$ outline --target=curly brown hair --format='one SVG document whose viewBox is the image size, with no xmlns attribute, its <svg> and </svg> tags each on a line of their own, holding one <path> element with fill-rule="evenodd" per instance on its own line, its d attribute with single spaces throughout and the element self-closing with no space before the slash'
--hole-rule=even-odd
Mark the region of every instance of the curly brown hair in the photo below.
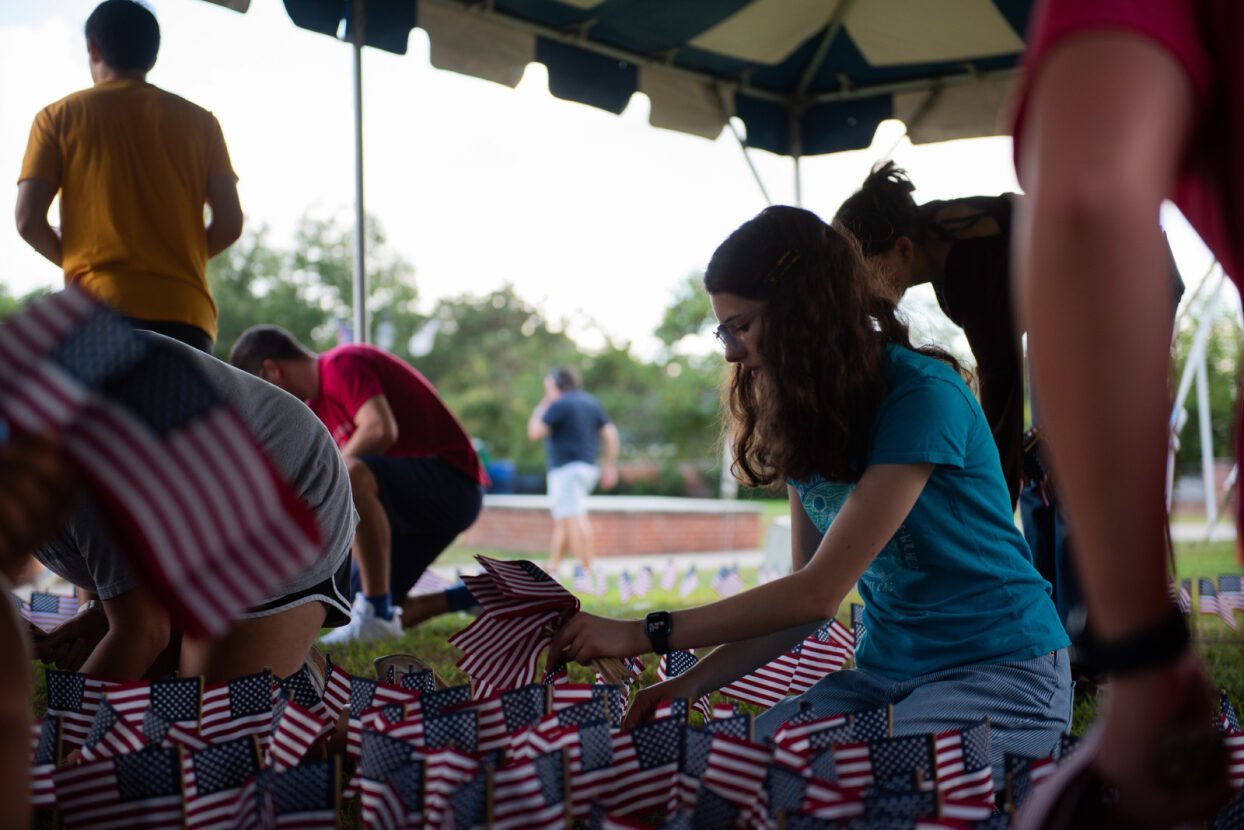
<svg viewBox="0 0 1244 830">
<path fill-rule="evenodd" d="M 832 227 L 808 210 L 774 205 L 739 227 L 714 251 L 703 281 L 708 294 L 728 293 L 765 302 L 762 314 L 764 326 L 758 349 L 767 371 L 753 374 L 736 365 L 728 377 L 723 394 L 734 455 L 732 471 L 745 486 L 777 487 L 788 479 L 803 480 L 817 473 L 833 481 L 855 482 L 862 474 L 876 416 L 886 394 L 887 345 L 894 344 L 942 359 L 960 371 L 956 360 L 938 347 L 913 348 L 907 327 L 893 303 L 874 291 L 875 279 L 854 238 L 845 229 Z"/>
</svg>

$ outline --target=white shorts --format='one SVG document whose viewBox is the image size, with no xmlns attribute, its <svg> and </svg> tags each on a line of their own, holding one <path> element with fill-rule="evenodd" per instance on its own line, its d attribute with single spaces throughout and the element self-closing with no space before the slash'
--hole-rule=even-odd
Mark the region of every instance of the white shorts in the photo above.
<svg viewBox="0 0 1244 830">
<path fill-rule="evenodd" d="M 600 475 L 600 469 L 595 465 L 579 461 L 574 461 L 549 470 L 547 474 L 547 488 L 551 501 L 551 512 L 554 520 L 587 514 L 587 497 L 595 487 Z"/>
</svg>

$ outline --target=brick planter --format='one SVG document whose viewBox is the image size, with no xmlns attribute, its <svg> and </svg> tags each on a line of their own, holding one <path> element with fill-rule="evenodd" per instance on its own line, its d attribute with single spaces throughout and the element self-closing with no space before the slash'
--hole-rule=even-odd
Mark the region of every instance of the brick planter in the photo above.
<svg viewBox="0 0 1244 830">
<path fill-rule="evenodd" d="M 762 545 L 762 507 L 744 502 L 658 497 L 597 496 L 588 498 L 596 555 L 605 556 L 735 550 L 755 550 Z M 552 531 L 548 496 L 487 495 L 480 518 L 457 542 L 462 545 L 524 553 L 547 553 Z"/>
</svg>

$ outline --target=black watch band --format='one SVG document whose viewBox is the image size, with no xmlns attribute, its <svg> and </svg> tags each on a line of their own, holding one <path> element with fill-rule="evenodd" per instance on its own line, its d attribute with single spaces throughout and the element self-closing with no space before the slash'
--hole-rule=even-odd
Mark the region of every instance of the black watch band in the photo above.
<svg viewBox="0 0 1244 830">
<path fill-rule="evenodd" d="M 1177 606 L 1172 605 L 1158 622 L 1122 638 L 1107 642 L 1093 641 L 1088 649 L 1093 669 L 1112 675 L 1125 675 L 1138 673 L 1174 662 L 1188 650 L 1191 635 L 1184 615 Z"/>
<path fill-rule="evenodd" d="M 669 639 L 673 631 L 672 613 L 666 611 L 649 613 L 645 619 L 644 630 L 652 645 L 654 653 L 662 655 L 666 654 L 670 651 Z"/>
</svg>

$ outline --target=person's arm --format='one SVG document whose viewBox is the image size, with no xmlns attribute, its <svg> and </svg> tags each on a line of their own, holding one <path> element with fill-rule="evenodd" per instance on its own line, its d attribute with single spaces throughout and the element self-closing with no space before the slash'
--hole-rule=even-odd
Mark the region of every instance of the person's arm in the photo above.
<svg viewBox="0 0 1244 830">
<path fill-rule="evenodd" d="M 842 601 L 883 546 L 893 537 L 917 500 L 934 468 L 934 464 L 878 464 L 867 468 L 806 567 L 787 576 L 705 606 L 674 612 L 670 649 L 686 649 L 754 639 L 823 621 L 836 613 Z M 561 657 L 583 663 L 601 656 L 630 656 L 645 653 L 651 648 L 640 621 L 611 620 L 579 612 L 557 631 L 550 645 L 550 664 L 555 665 Z"/>
<path fill-rule="evenodd" d="M 610 422 L 603 425 L 598 432 L 598 439 L 601 446 L 600 460 L 601 476 L 601 487 L 606 490 L 610 489 L 617 484 L 618 476 L 617 462 L 619 456 L 620 440 L 618 431 L 614 423 Z"/>
<path fill-rule="evenodd" d="M 166 611 L 143 589 L 134 588 L 112 599 L 103 601 L 103 612 L 107 617 L 108 630 L 81 667 L 81 672 L 108 679 L 137 679 L 143 676 L 170 643 L 171 625 Z"/>
<path fill-rule="evenodd" d="M 1015 249 L 1019 295 L 1029 335 L 1030 354 L 1055 476 L 1071 526 L 1076 528 L 1076 553 L 1095 636 L 1103 642 L 1120 641 L 1157 623 L 1169 609 L 1165 560 L 1165 469 L 1168 440 L 1171 293 L 1167 257 L 1158 224 L 1160 202 L 1170 193 L 1194 122 L 1193 90 L 1183 68 L 1158 44 L 1125 32 L 1103 30 L 1079 34 L 1051 51 L 1034 80 L 1019 163 L 1028 198 L 1019 206 Z M 1158 781 L 1158 748 L 1173 731 L 1188 737 L 1208 729 L 1210 705 L 1204 674 L 1192 656 L 1162 666 L 1112 679 L 1097 766 L 1120 791 L 1120 804 L 1127 812 L 1167 824 L 1212 810 L 1223 785 L 1167 791 Z"/>
<path fill-rule="evenodd" d="M 20 236 L 36 251 L 58 267 L 62 267 L 63 260 L 62 241 L 59 232 L 49 224 L 48 213 L 58 189 L 56 185 L 39 179 L 25 179 L 19 183 L 15 212 L 16 227 Z"/>
<path fill-rule="evenodd" d="M 236 180 L 232 175 L 209 176 L 207 181 L 206 200 L 211 210 L 211 222 L 206 229 L 208 258 L 212 258 L 225 250 L 235 242 L 241 235 L 243 227 L 243 214 L 238 194 Z"/>
<path fill-rule="evenodd" d="M 537 441 L 547 438 L 552 432 L 549 426 L 543 419 L 549 408 L 556 399 L 554 395 L 546 394 L 533 410 L 527 425 L 528 440 Z"/>
<path fill-rule="evenodd" d="M 354 418 L 355 430 L 341 450 L 343 455 L 348 458 L 366 454 L 382 455 L 392 447 L 399 437 L 399 429 L 392 409 L 384 395 L 377 395 L 364 403 L 356 412 Z"/>
</svg>

